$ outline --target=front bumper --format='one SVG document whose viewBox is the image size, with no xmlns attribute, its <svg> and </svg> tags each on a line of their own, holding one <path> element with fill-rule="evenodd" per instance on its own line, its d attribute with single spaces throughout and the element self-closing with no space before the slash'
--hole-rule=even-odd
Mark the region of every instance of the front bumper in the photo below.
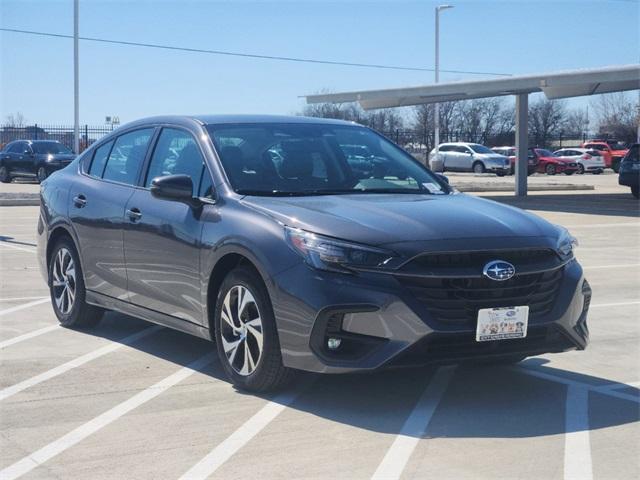
<svg viewBox="0 0 640 480">
<path fill-rule="evenodd" d="M 313 270 L 305 264 L 300 264 L 274 277 L 273 301 L 284 365 L 292 368 L 325 373 L 342 373 L 375 369 L 398 364 L 450 363 L 473 359 L 519 354 L 527 356 L 585 348 L 588 342 L 586 320 L 591 293 L 579 264 L 575 260 L 565 265 L 553 306 L 547 314 L 530 320 L 527 338 L 515 340 L 475 343 L 475 325 L 453 325 L 440 322 L 415 296 L 392 275 L 367 273 L 355 275 L 347 275 Z M 341 348 L 331 352 L 325 344 L 328 337 L 342 338 Z"/>
</svg>

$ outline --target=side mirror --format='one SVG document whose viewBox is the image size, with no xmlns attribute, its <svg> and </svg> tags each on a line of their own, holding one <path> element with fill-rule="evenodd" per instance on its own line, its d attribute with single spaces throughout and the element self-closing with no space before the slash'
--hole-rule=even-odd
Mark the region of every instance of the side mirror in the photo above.
<svg viewBox="0 0 640 480">
<path fill-rule="evenodd" d="M 183 174 L 177 174 L 158 177 L 153 179 L 150 188 L 151 193 L 154 197 L 167 200 L 180 201 L 192 204 L 196 200 L 193 196 L 193 183 L 190 176 Z"/>
<path fill-rule="evenodd" d="M 444 182 L 448 185 L 449 184 L 449 180 L 448 177 L 443 174 L 439 173 L 435 173 L 435 174 L 440 180 Z"/>
</svg>

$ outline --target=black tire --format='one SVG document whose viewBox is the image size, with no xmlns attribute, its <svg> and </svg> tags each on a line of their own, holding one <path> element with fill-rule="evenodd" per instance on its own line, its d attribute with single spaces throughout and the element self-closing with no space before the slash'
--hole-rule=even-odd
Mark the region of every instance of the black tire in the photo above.
<svg viewBox="0 0 640 480">
<path fill-rule="evenodd" d="M 615 173 L 619 173 L 621 160 L 617 158 L 612 160 L 612 169 Z"/>
<path fill-rule="evenodd" d="M 37 171 L 37 178 L 38 182 L 43 182 L 48 177 L 48 173 L 47 169 L 43 166 L 40 166 Z"/>
<path fill-rule="evenodd" d="M 485 173 L 486 170 L 484 165 L 482 162 L 478 161 L 472 165 L 472 169 L 474 173 L 479 174 Z"/>
<path fill-rule="evenodd" d="M 637 199 L 640 199 L 640 188 L 637 186 L 633 186 L 635 187 L 631 187 L 631 192 L 633 196 Z"/>
<path fill-rule="evenodd" d="M 585 174 L 585 168 L 582 164 L 578 164 L 578 171 L 577 173 L 581 175 Z"/>
<path fill-rule="evenodd" d="M 545 168 L 545 171 L 547 175 L 555 175 L 556 173 L 556 169 L 555 165 L 551 164 L 547 164 Z"/>
<path fill-rule="evenodd" d="M 503 177 L 506 175 L 503 173 L 496 173 L 496 176 L 499 177 Z"/>
<path fill-rule="evenodd" d="M 599 175 L 603 173 L 603 170 L 602 169 L 599 169 L 594 171 L 593 172 L 594 175 Z"/>
<path fill-rule="evenodd" d="M 287 385 L 295 374 L 295 370 L 283 366 L 275 319 L 269 295 L 261 277 L 255 270 L 247 267 L 238 267 L 229 273 L 221 285 L 216 301 L 214 316 L 215 339 L 219 358 L 226 373 L 236 387 L 253 392 L 265 392 L 279 389 Z M 254 297 L 257 314 L 261 320 L 261 327 L 263 342 L 262 352 L 258 355 L 258 360 L 253 371 L 243 374 L 237 371 L 238 365 L 231 365 L 237 363 L 234 355 L 231 362 L 227 357 L 222 337 L 224 333 L 226 345 L 230 345 L 229 339 L 239 338 L 247 338 L 236 347 L 236 355 L 242 355 L 248 347 L 250 352 L 255 351 L 257 345 L 253 336 L 253 342 L 249 341 L 250 337 L 246 328 L 243 333 L 236 333 L 222 318 L 222 313 L 225 300 L 229 293 L 233 299 L 233 290 L 243 286 Z M 242 324 L 236 313 L 232 320 L 234 324 Z M 232 308 L 232 313 L 238 310 Z M 242 349 L 242 354 L 238 353 Z"/>
<path fill-rule="evenodd" d="M 572 171 L 565 171 L 565 173 L 564 171 L 565 175 L 569 176 L 574 174 L 576 172 Z"/>
<path fill-rule="evenodd" d="M 53 309 L 61 325 L 68 328 L 81 329 L 86 329 L 96 326 L 100 321 L 104 313 L 104 310 L 86 303 L 86 293 L 81 265 L 74 243 L 68 238 L 62 238 L 56 243 L 51 251 L 51 255 L 49 259 L 49 277 L 48 281 Z M 56 299 L 60 292 L 65 287 L 55 286 L 54 278 L 60 277 L 60 270 L 56 271 L 57 265 L 56 259 L 60 253 L 68 252 L 72 260 L 75 271 L 73 281 L 71 283 L 71 275 L 68 276 L 67 284 L 74 287 L 74 297 L 69 310 L 62 305 L 59 305 Z"/>
<path fill-rule="evenodd" d="M 10 183 L 12 179 L 8 167 L 7 167 L 3 165 L 1 166 L 0 167 L 0 182 L 3 183 Z"/>
</svg>

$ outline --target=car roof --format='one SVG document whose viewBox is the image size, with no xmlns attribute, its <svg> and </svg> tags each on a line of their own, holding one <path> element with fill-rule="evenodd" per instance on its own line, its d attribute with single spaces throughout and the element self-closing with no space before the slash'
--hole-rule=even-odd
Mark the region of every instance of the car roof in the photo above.
<svg viewBox="0 0 640 480">
<path fill-rule="evenodd" d="M 220 114 L 218 115 L 171 115 L 148 117 L 139 119 L 122 126 L 121 128 L 125 128 L 152 123 L 172 123 L 183 124 L 196 122 L 203 125 L 222 124 L 241 124 L 272 123 L 318 124 L 337 125 L 347 125 L 351 126 L 358 125 L 357 123 L 348 121 L 315 117 L 309 117 L 289 115 L 270 115 L 248 114 Z"/>
</svg>

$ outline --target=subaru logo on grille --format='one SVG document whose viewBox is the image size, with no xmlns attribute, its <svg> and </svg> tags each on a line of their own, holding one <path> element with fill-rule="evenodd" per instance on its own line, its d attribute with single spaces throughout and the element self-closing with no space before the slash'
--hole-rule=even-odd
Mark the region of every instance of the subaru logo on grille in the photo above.
<svg viewBox="0 0 640 480">
<path fill-rule="evenodd" d="M 498 281 L 502 281 L 507 280 L 514 276 L 515 272 L 515 267 L 511 264 L 507 262 L 500 260 L 495 260 L 488 263 L 484 266 L 483 273 L 485 276 L 492 280 Z"/>
</svg>

